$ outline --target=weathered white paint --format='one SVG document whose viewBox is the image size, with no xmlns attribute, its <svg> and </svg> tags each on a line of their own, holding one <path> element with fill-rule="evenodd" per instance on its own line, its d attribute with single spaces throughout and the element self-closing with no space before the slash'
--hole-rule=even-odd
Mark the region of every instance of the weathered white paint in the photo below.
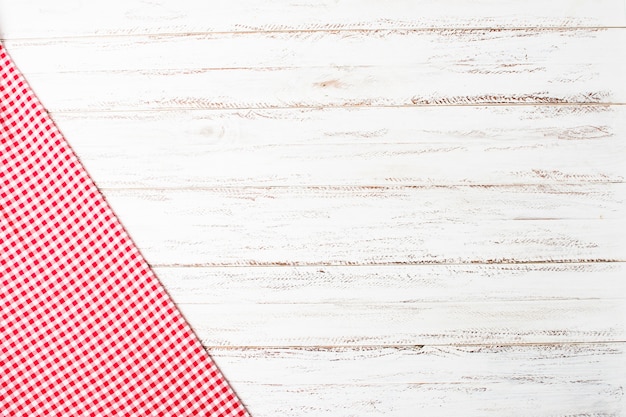
<svg viewBox="0 0 626 417">
<path fill-rule="evenodd" d="M 156 267 L 155 272 L 170 294 L 181 304 L 303 304 L 307 303 L 324 304 L 427 303 L 496 302 L 622 299 L 626 297 L 625 287 L 626 263 L 556 263 L 438 265 L 351 266 L 196 267 Z"/>
<path fill-rule="evenodd" d="M 352 384 L 281 385 L 265 386 L 257 384 L 235 384 L 243 397 L 264 399 L 257 404 L 251 404 L 250 408 L 254 415 L 290 417 L 294 415 L 313 417 L 322 415 L 354 417 L 393 416 L 409 417 L 421 414 L 439 417 L 457 416 L 460 412 L 465 416 L 476 417 L 505 415 L 516 417 L 535 416 L 540 417 L 601 416 L 622 417 L 624 413 L 622 384 L 594 384 L 590 383 L 550 385 L 546 384 L 534 385 L 519 383 L 503 383 L 498 382 L 479 385 L 453 384 L 432 385 L 426 384 L 384 384 L 380 385 Z M 332 369 L 328 375 L 334 375 L 336 371 Z"/>
<path fill-rule="evenodd" d="M 511 262 L 606 260 L 626 261 L 625 222 L 622 215 L 624 184 L 574 186 L 454 187 L 322 187 L 214 188 L 194 190 L 107 190 L 107 197 L 150 263 L 182 265 L 328 265 Z"/>
<path fill-rule="evenodd" d="M 287 31 L 378 29 L 394 29 L 448 27 L 575 27 L 579 26 L 608 27 L 626 25 L 626 11 L 622 0 L 527 0 L 522 2 L 513 0 L 482 0 L 478 3 L 461 0 L 396 0 L 391 4 L 373 0 L 269 0 L 246 0 L 209 2 L 202 0 L 114 0 L 86 3 L 79 0 L 57 0 L 53 2 L 38 0 L 0 0 L 0 36 L 5 39 L 40 37 L 112 35 L 204 32 Z"/>
<path fill-rule="evenodd" d="M 317 33 L 253 34 L 196 36 L 144 38 L 134 42 L 116 38 L 99 40 L 94 48 L 87 40 L 22 41 L 15 44 L 17 64 L 30 74 L 30 81 L 50 111 L 178 109 L 239 109 L 396 106 L 495 104 L 623 103 L 626 99 L 626 87 L 620 81 L 626 69 L 626 63 L 621 56 L 625 30 L 540 30 L 509 31 L 467 30 L 416 32 Z M 41 47 L 59 56 L 44 59 Z M 164 49 L 175 51 L 171 57 L 163 54 Z M 250 53 L 251 48 L 262 52 Z"/>
<path fill-rule="evenodd" d="M 388 383 L 429 384 L 493 382 L 517 379 L 518 383 L 570 383 L 583 382 L 600 383 L 598 377 L 606 377 L 606 383 L 617 384 L 626 369 L 626 364 L 620 359 L 624 353 L 624 345 L 619 343 L 591 344 L 579 343 L 574 344 L 479 346 L 413 346 L 393 347 L 371 346 L 343 347 L 316 347 L 260 348 L 248 349 L 217 347 L 212 350 L 212 355 L 229 368 L 248 368 L 251 372 L 234 371 L 239 377 L 230 379 L 237 382 L 275 384 L 369 384 L 376 385 Z M 332 381 L 326 378 L 332 367 L 336 372 Z M 353 361 L 356 355 L 361 361 Z M 590 362 L 596 365 L 589 367 Z"/>
<path fill-rule="evenodd" d="M 373 67 L 316 67 L 294 68 L 186 71 L 176 70 L 154 70 L 123 72 L 94 72 L 33 74 L 28 78 L 50 111 L 146 110 L 153 109 L 238 109 L 348 107 L 436 105 L 516 104 L 598 104 L 626 102 L 626 85 L 620 82 L 626 69 L 626 64 L 586 68 L 578 64 L 563 64 L 558 71 L 545 71 L 528 74 L 524 73 L 473 72 L 466 68 L 458 70 L 448 65 Z"/>
<path fill-rule="evenodd" d="M 454 29 L 406 30 L 317 31 L 309 32 L 293 31 L 273 33 L 260 32 L 195 34 L 53 39 L 15 40 L 4 43 L 19 66 L 30 73 L 108 71 L 178 70 L 182 71 L 223 70 L 254 68 L 265 69 L 304 67 L 401 66 L 418 66 L 449 70 L 455 73 L 526 74 L 554 72 L 557 68 L 580 65 L 585 71 L 606 70 L 608 66 L 624 64 L 621 54 L 626 37 L 626 30 L 587 28 L 580 29 L 552 28 L 543 30 L 531 29 L 491 30 L 487 29 L 464 30 Z"/>
<path fill-rule="evenodd" d="M 431 347 L 409 346 L 398 348 L 372 347 L 340 348 L 335 347 L 236 349 L 212 348 L 213 355 L 244 397 L 267 399 L 250 404 L 250 411 L 255 415 L 289 416 L 293 415 L 374 416 L 386 415 L 409 416 L 420 414 L 440 416 L 459 415 L 479 416 L 492 415 L 523 416 L 560 416 L 587 415 L 620 416 L 624 410 L 623 377 L 626 370 L 623 344 L 574 344 L 562 345 Z"/>
<path fill-rule="evenodd" d="M 204 346 L 305 346 L 400 345 L 495 344 L 586 342 L 617 342 L 626 339 L 625 319 L 626 312 L 624 299 L 612 300 L 566 300 L 475 303 L 471 302 L 452 303 L 440 302 L 431 303 L 319 304 L 231 304 L 227 313 L 220 305 L 179 304 L 184 317 L 192 317 L 193 327 Z"/>
<path fill-rule="evenodd" d="M 208 2 L 197 0 L 112 0 L 103 4 L 67 0 L 0 0 L 0 37 L 167 288 L 254 416 L 555 416 L 625 416 L 625 192 L 626 86 L 623 82 L 626 6 L 623 0 L 496 1 L 428 0 L 409 1 L 295 0 Z"/>
<path fill-rule="evenodd" d="M 344 185 L 481 185 L 622 182 L 626 176 L 626 166 L 623 162 L 626 149 L 626 106 L 541 106 L 434 106 L 399 108 L 363 108 L 181 111 L 53 113 L 53 117 L 68 137 L 75 138 L 71 144 L 101 188 L 154 188 L 287 185 L 293 186 Z"/>
</svg>

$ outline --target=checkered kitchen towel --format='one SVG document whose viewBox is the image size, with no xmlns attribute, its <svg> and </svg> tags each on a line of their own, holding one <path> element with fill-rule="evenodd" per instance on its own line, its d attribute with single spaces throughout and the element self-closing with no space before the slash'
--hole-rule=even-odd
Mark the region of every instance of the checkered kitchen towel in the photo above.
<svg viewBox="0 0 626 417">
<path fill-rule="evenodd" d="M 140 416 L 248 416 L 243 407 L 153 274 L 66 142 L 1 45 L 0 46 L 0 416 L 79 416 L 83 417 Z"/>
</svg>

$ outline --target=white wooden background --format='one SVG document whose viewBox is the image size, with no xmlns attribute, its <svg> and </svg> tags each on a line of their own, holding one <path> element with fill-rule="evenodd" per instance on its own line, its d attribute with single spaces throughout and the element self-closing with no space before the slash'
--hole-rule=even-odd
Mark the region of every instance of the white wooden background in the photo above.
<svg viewBox="0 0 626 417">
<path fill-rule="evenodd" d="M 178 305 L 255 417 L 480 416 L 604 417 L 626 415 L 626 238 L 626 81 L 626 5 L 624 0 L 170 0 L 113 0 L 93 2 L 74 0 L 0 0 L 0 37 Z"/>
</svg>

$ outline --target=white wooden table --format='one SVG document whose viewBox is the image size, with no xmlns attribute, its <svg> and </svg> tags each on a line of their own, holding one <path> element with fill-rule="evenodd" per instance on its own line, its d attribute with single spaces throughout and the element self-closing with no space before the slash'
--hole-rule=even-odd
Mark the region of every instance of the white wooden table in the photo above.
<svg viewBox="0 0 626 417">
<path fill-rule="evenodd" d="M 75 0 L 0 0 L 0 37 L 178 305 L 255 417 L 346 416 L 626 416 L 625 242 L 626 174 L 626 6 L 624 0 L 393 0 L 223 0 L 112 0 L 94 3 Z"/>
</svg>

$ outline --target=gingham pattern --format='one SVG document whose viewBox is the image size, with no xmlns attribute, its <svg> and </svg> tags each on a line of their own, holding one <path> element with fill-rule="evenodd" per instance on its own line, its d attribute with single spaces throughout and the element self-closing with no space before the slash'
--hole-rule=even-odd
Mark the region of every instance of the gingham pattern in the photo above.
<svg viewBox="0 0 626 417">
<path fill-rule="evenodd" d="M 0 416 L 103 416 L 248 416 L 246 412 L 145 262 L 30 88 L 0 44 L 0 304 Z"/>
</svg>

